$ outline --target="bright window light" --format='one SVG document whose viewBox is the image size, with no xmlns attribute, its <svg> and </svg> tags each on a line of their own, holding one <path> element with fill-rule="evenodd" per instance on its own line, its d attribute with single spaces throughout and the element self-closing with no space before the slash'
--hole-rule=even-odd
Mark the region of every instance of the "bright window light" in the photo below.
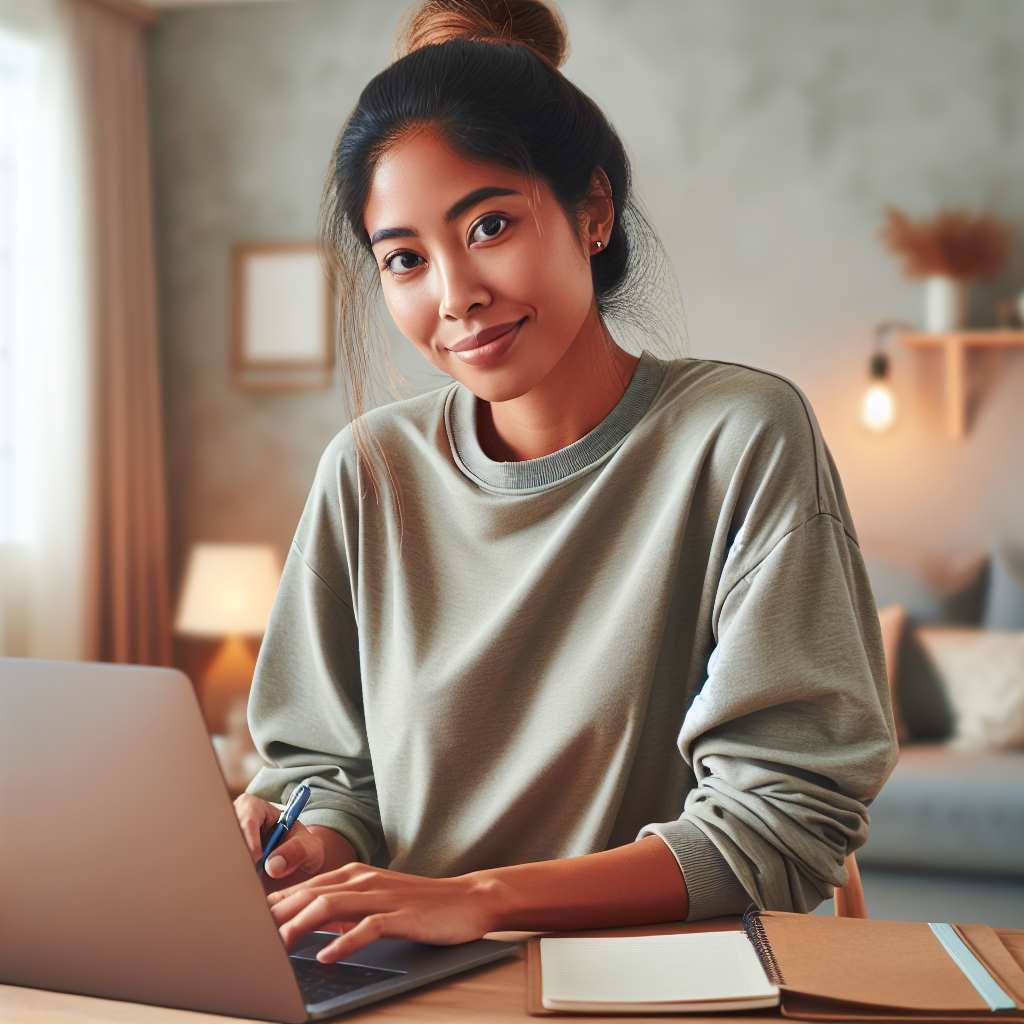
<svg viewBox="0 0 1024 1024">
<path fill-rule="evenodd" d="M 36 116 L 39 58 L 37 45 L 0 28 L 0 544 L 24 539 L 26 515 L 19 502 L 24 465 L 22 405 L 25 397 L 18 386 L 25 360 L 30 356 L 28 348 L 33 314 L 31 296 L 42 287 L 37 278 L 41 272 L 30 228 L 39 198 L 32 171 L 40 158 Z"/>
</svg>

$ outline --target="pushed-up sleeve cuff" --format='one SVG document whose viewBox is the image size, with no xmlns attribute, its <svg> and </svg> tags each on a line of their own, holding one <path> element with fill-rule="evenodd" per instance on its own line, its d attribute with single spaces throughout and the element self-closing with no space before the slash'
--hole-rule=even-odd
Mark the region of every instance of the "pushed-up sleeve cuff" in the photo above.
<svg viewBox="0 0 1024 1024">
<path fill-rule="evenodd" d="M 304 781 L 311 786 L 312 792 L 298 820 L 303 824 L 327 827 L 345 837 L 352 845 L 360 861 L 368 864 L 386 862 L 387 850 L 380 824 L 369 763 L 351 759 L 334 758 L 335 764 L 298 765 L 278 768 L 264 766 L 249 785 L 247 792 L 283 806 L 299 784 Z"/>
<path fill-rule="evenodd" d="M 653 835 L 663 840 L 676 858 L 682 872 L 689 896 L 688 922 L 730 915 L 743 914 L 751 899 L 718 849 L 699 827 L 686 818 L 670 822 L 648 825 L 638 835 L 638 840 Z"/>
<path fill-rule="evenodd" d="M 299 817 L 299 821 L 306 826 L 316 825 L 329 828 L 343 836 L 353 847 L 360 861 L 365 864 L 370 864 L 378 844 L 364 824 L 357 818 L 343 811 L 327 807 L 320 807 L 304 810 Z"/>
</svg>

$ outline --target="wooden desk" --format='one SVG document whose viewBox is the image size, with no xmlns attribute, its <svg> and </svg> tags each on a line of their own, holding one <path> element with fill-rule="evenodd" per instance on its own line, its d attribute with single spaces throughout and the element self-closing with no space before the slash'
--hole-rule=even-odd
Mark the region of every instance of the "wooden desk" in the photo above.
<svg viewBox="0 0 1024 1024">
<path fill-rule="evenodd" d="M 461 1022 L 492 1022 L 496 1023 L 534 1021 L 525 1011 L 525 944 L 518 959 L 506 959 L 338 1017 L 339 1024 L 373 1022 L 402 1022 L 406 1024 L 457 1024 Z M 5 1024 L 239 1024 L 238 1018 L 113 1001 L 11 986 L 0 986 L 0 1019 Z M 576 1020 L 610 1021 L 616 1018 L 576 1018 Z"/>
<path fill-rule="evenodd" d="M 521 942 L 518 958 L 508 958 L 333 1018 L 340 1024 L 504 1024 L 560 1020 L 582 1024 L 636 1024 L 640 1017 L 596 1016 L 531 1017 L 526 1010 L 526 940 L 542 933 L 532 932 L 491 933 L 487 938 Z M 238 1018 L 24 988 L 0 985 L 0 1023 L 5 1024 L 245 1024 Z M 739 919 L 725 919 L 688 925 L 676 923 L 612 930 L 614 934 L 658 934 L 684 931 L 735 929 Z M 750 1024 L 751 1018 L 718 1014 L 706 1016 L 686 1015 L 658 1017 L 658 1019 L 685 1019 L 688 1024 Z M 756 1015 L 761 1020 L 780 1019 Z"/>
<path fill-rule="evenodd" d="M 524 941 L 518 959 L 509 958 L 337 1017 L 338 1024 L 504 1024 L 560 1020 L 575 1024 L 634 1024 L 646 1018 L 598 1016 L 530 1017 L 525 1008 L 526 966 Z M 5 1024 L 245 1024 L 237 1018 L 0 985 L 0 1020 Z M 669 1019 L 684 1019 L 690 1024 L 750 1024 L 750 1017 L 680 1015 Z"/>
</svg>

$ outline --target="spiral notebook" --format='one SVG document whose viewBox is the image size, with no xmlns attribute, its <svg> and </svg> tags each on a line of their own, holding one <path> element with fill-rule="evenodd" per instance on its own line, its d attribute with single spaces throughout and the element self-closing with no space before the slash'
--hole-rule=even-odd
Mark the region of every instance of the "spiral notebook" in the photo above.
<svg viewBox="0 0 1024 1024">
<path fill-rule="evenodd" d="M 753 990 L 742 989 L 742 969 L 726 963 L 725 954 L 711 950 L 721 932 L 731 933 L 734 951 L 742 940 L 760 963 L 764 979 L 778 990 L 776 1009 L 759 1009 L 755 1015 L 819 1021 L 938 1022 L 1024 1021 L 1024 931 L 995 929 L 982 925 L 921 924 L 754 911 L 746 916 L 699 923 L 615 930 L 531 939 L 528 948 L 527 1012 L 536 1015 L 583 1013 L 628 1014 L 685 1013 L 720 1022 L 746 1019 L 743 1011 L 755 1009 Z M 667 976 L 686 975 L 685 958 L 720 957 L 714 967 L 702 966 L 705 988 L 686 990 Z M 650 944 L 652 935 L 660 940 L 673 936 L 699 941 L 690 947 Z M 602 948 L 590 944 L 611 939 L 617 943 Z M 564 963 L 544 953 L 544 942 Z M 564 953 L 575 948 L 575 964 Z M 567 963 L 571 985 L 565 985 Z"/>
<path fill-rule="evenodd" d="M 765 912 L 748 913 L 744 922 L 771 980 L 780 987 L 783 1017 L 821 1021 L 980 1021 L 1005 1020 L 1024 1021 L 1024 932 L 971 924 L 915 923 Z"/>
</svg>

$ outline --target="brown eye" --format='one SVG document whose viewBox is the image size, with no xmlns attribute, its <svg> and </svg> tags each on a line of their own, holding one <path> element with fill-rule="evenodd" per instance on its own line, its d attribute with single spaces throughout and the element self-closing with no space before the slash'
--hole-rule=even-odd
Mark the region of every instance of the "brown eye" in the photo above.
<svg viewBox="0 0 1024 1024">
<path fill-rule="evenodd" d="M 505 230 L 510 220 L 503 216 L 495 214 L 483 216 L 472 228 L 470 234 L 470 243 L 477 243 L 491 240 L 499 236 Z"/>
<path fill-rule="evenodd" d="M 404 276 L 415 270 L 426 262 L 424 258 L 418 254 L 408 251 L 401 251 L 388 257 L 385 262 L 385 266 L 396 276 Z"/>
</svg>

